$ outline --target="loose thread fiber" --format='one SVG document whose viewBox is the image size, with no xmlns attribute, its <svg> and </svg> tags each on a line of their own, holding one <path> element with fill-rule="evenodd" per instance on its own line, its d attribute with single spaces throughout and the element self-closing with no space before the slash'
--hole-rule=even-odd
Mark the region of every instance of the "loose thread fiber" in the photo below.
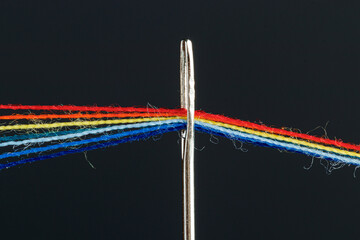
<svg viewBox="0 0 360 240">
<path fill-rule="evenodd" d="M 44 143 L 54 141 L 67 140 L 73 138 L 78 138 L 89 135 L 101 134 L 105 134 L 106 132 L 123 130 L 135 128 L 144 128 L 152 126 L 157 126 L 173 124 L 177 123 L 181 123 L 186 124 L 185 120 L 179 120 L 175 119 L 173 120 L 153 121 L 149 122 L 132 124 L 120 125 L 113 126 L 109 127 L 93 129 L 94 130 L 80 129 L 83 131 L 73 133 L 70 131 L 65 131 L 71 133 L 59 136 L 45 137 L 30 139 L 19 141 L 9 141 L 2 143 L 0 143 L 0 147 L 15 146 L 30 144 L 40 143 Z"/>
<path fill-rule="evenodd" d="M 109 107 L 87 106 L 64 105 L 14 105 L 10 104 L 8 105 L 0 105 L 0 109 L 15 110 L 43 110 L 50 111 L 48 110 L 61 111 L 71 111 L 94 112 L 134 112 L 155 113 L 183 113 L 187 111 L 184 109 L 175 109 L 153 108 L 148 108 L 126 107 Z"/>
<path fill-rule="evenodd" d="M 52 150 L 56 150 L 61 148 L 65 148 L 94 143 L 103 141 L 107 141 L 133 135 L 141 134 L 147 132 L 155 131 L 159 132 L 163 129 L 172 129 L 170 128 L 176 129 L 180 127 L 186 128 L 184 123 L 173 123 L 166 126 L 160 125 L 156 127 L 149 127 L 141 128 L 137 130 L 128 131 L 110 135 L 105 135 L 98 137 L 87 139 L 85 140 L 69 142 L 41 147 L 33 148 L 26 150 L 18 152 L 12 152 L 8 153 L 0 154 L 0 160 L 6 158 L 17 157 L 25 155 L 48 151 Z"/>
<path fill-rule="evenodd" d="M 159 129 L 156 131 L 145 131 L 141 134 L 133 136 L 126 137 L 119 140 L 108 142 L 103 143 L 90 146 L 77 149 L 74 149 L 60 152 L 43 156 L 39 156 L 37 157 L 20 160 L 19 161 L 9 162 L 4 164 L 0 164 L 0 170 L 5 169 L 16 166 L 21 164 L 30 163 L 37 161 L 49 159 L 58 157 L 70 154 L 88 151 L 103 148 L 117 145 L 123 143 L 142 140 L 153 136 L 160 135 L 165 133 L 174 131 L 178 131 L 185 128 L 184 124 L 180 125 L 180 123 L 177 127 L 176 125 L 170 127 L 168 126 L 164 128 Z"/>
<path fill-rule="evenodd" d="M 29 113 L 0 116 L 0 120 L 6 121 L 11 120 L 0 127 L 0 131 L 10 131 L 19 130 L 20 134 L 0 137 L 0 147 L 17 146 L 24 145 L 24 150 L 0 154 L 0 160 L 12 157 L 18 157 L 26 155 L 63 149 L 62 153 L 51 154 L 46 156 L 59 156 L 72 151 L 67 148 L 80 147 L 77 152 L 92 146 L 83 147 L 84 145 L 103 146 L 111 145 L 115 142 L 121 143 L 120 139 L 131 139 L 150 134 L 164 133 L 170 129 L 185 129 L 186 110 L 182 109 L 123 107 L 75 106 L 52 105 L 48 106 L 0 105 L 0 110 L 5 109 L 19 111 L 23 110 L 44 111 L 39 114 Z M 295 152 L 342 163 L 360 166 L 360 146 L 336 140 L 327 139 L 310 135 L 267 126 L 196 110 L 195 115 L 196 130 L 231 139 L 263 146 Z M 22 134 L 20 132 L 33 129 L 52 129 L 52 132 L 38 133 L 28 133 Z M 49 121 L 55 119 L 74 119 L 75 121 L 64 122 L 59 120 L 50 123 L 36 122 L 40 119 Z M 33 147 L 32 144 L 42 144 L 51 143 L 43 147 Z M 18 120 L 22 122 L 27 120 L 35 122 L 31 124 L 20 124 Z M 83 137 L 87 138 L 92 135 L 100 135 L 100 136 L 79 140 Z M 52 111 L 67 111 L 54 114 Z M 63 127 L 70 128 L 64 132 Z M 84 129 L 70 129 L 79 127 Z M 112 131 L 126 131 L 112 133 Z M 44 156 L 38 158 L 43 161 Z M 65 143 L 57 143 L 65 140 Z M 137 130 L 130 130 L 137 127 Z"/>
<path fill-rule="evenodd" d="M 353 165 L 360 166 L 360 159 L 344 155 L 340 155 L 335 153 L 323 151 L 290 143 L 270 139 L 263 137 L 240 132 L 233 130 L 227 129 L 223 127 L 211 125 L 211 124 L 202 123 L 200 124 L 196 124 L 196 130 L 207 133 L 212 134 L 230 139 L 250 143 L 256 145 L 274 148 L 282 150 L 304 154 L 310 156 L 324 159 L 334 161 L 339 161 L 344 163 Z"/>
<path fill-rule="evenodd" d="M 124 119 L 102 120 L 93 121 L 67 122 L 58 122 L 46 124 L 22 124 L 16 125 L 0 126 L 0 131 L 11 130 L 32 129 L 56 128 L 66 127 L 77 126 L 87 126 L 106 125 L 117 124 L 134 123 L 138 122 L 155 121 L 159 121 L 173 119 L 186 119 L 183 117 L 155 117 L 153 118 L 144 118 Z"/>
</svg>

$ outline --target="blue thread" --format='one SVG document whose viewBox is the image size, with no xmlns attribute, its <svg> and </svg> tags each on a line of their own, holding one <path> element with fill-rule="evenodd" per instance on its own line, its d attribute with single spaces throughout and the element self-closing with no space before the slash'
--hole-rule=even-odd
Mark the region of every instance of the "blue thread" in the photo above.
<svg viewBox="0 0 360 240">
<path fill-rule="evenodd" d="M 165 126 L 158 128 L 154 131 L 155 128 L 151 128 L 143 129 L 144 130 L 141 134 L 133 136 L 130 132 L 135 132 L 133 131 L 124 132 L 131 136 L 130 137 L 126 137 L 122 139 L 110 142 L 103 143 L 82 148 L 65 151 L 60 152 L 48 155 L 32 158 L 20 160 L 15 162 L 11 162 L 4 164 L 0 164 L 0 170 L 16 166 L 22 164 L 29 163 L 37 161 L 49 159 L 69 154 L 76 153 L 93 150 L 113 146 L 119 144 L 133 141 L 137 141 L 151 137 L 169 132 L 181 130 L 185 128 L 185 124 L 172 124 L 174 125 Z"/>
<path fill-rule="evenodd" d="M 154 131 L 162 129 L 165 126 L 160 126 L 158 127 L 152 127 L 129 131 L 116 134 L 102 136 L 79 141 L 57 144 L 44 147 L 42 147 L 34 148 L 18 152 L 6 153 L 0 155 L 0 159 L 8 158 L 13 157 L 19 157 L 19 156 L 42 152 L 59 149 L 59 148 L 63 148 L 72 147 L 85 144 L 93 143 L 103 141 L 107 141 L 118 138 L 121 138 L 125 136 L 132 135 L 140 134 L 144 132 L 145 131 Z M 172 124 L 169 126 L 179 126 L 177 125 L 185 126 L 185 124 L 179 124 Z"/>
<path fill-rule="evenodd" d="M 99 128 L 92 130 L 87 130 L 80 132 L 72 133 L 60 136 L 47 137 L 17 141 L 11 141 L 0 143 L 0 147 L 15 146 L 23 145 L 28 144 L 44 143 L 47 142 L 63 140 L 67 140 L 73 138 L 79 138 L 88 135 L 102 134 L 106 132 L 115 131 L 134 128 L 140 128 L 152 126 L 157 126 L 165 124 L 180 123 L 185 123 L 185 120 L 177 119 L 172 119 L 174 120 L 153 121 L 149 122 L 129 124 L 123 125 L 118 125 L 109 127 Z"/>
<path fill-rule="evenodd" d="M 347 164 L 351 164 L 359 166 L 360 162 L 359 158 L 353 157 L 348 157 L 343 155 L 330 153 L 328 152 L 307 147 L 303 147 L 298 145 L 281 141 L 269 139 L 263 137 L 250 134 L 244 133 L 234 130 L 201 122 L 196 122 L 195 127 L 196 130 L 199 131 L 224 137 L 230 139 L 251 143 L 256 145 L 274 148 L 303 154 L 315 157 L 333 161 L 339 161 Z"/>
<path fill-rule="evenodd" d="M 39 133 L 20 135 L 16 135 L 10 136 L 0 137 L 0 142 L 3 142 L 17 140 L 22 140 L 34 138 L 44 137 L 59 136 L 68 134 L 72 133 L 76 133 L 86 131 L 89 129 L 77 129 L 75 130 L 63 131 L 55 132 Z M 93 129 L 98 129 L 96 128 L 95 128 Z"/>
<path fill-rule="evenodd" d="M 326 151 L 319 150 L 282 141 L 270 139 L 263 137 L 241 132 L 218 126 L 197 121 L 194 128 L 198 131 L 212 134 L 234 140 L 251 143 L 256 145 L 280 149 L 292 152 L 300 153 L 315 157 L 335 161 L 339 161 L 347 164 L 360 165 L 360 161 L 359 158 L 353 157 L 348 157 L 344 155 L 330 153 Z M 146 128 L 132 131 L 123 132 L 123 133 L 100 137 L 71 143 L 59 144 L 42 148 L 30 149 L 30 150 L 14 153 L 17 156 L 42 151 L 46 151 L 60 148 L 73 146 L 101 141 L 105 141 L 126 136 L 131 136 L 116 141 L 112 141 L 83 148 L 65 151 L 45 156 L 42 156 L 18 161 L 0 165 L 0 169 L 7 168 L 24 163 L 47 159 L 78 152 L 86 151 L 116 145 L 121 143 L 143 139 L 167 132 L 185 129 L 185 124 L 178 124 L 173 124 L 166 126 Z M 0 156 L 0 157 L 5 158 L 4 154 Z M 12 156 L 12 154 L 7 154 Z"/>
</svg>

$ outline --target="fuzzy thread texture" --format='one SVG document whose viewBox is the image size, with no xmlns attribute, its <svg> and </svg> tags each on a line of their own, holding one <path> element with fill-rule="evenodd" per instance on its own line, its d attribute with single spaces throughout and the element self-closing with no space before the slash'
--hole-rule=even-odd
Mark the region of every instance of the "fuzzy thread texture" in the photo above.
<svg viewBox="0 0 360 240">
<path fill-rule="evenodd" d="M 0 115 L 0 150 L 0 161 L 8 160 L 0 163 L 0 170 L 21 164 L 58 157 L 69 154 L 92 150 L 116 145 L 122 143 L 144 139 L 169 132 L 186 129 L 186 110 L 182 109 L 151 108 L 139 107 L 119 107 L 111 106 L 107 107 L 63 105 L 0 105 L 0 110 L 6 110 L 7 115 Z M 360 166 L 360 146 L 344 142 L 340 140 L 333 140 L 258 124 L 214 114 L 207 113 L 203 111 L 195 111 L 195 127 L 196 131 L 223 137 L 235 141 L 239 141 L 262 146 L 299 153 L 344 164 Z M 14 110 L 13 114 L 8 114 L 8 110 Z M 11 160 L 11 158 L 24 158 L 20 160 Z"/>
</svg>

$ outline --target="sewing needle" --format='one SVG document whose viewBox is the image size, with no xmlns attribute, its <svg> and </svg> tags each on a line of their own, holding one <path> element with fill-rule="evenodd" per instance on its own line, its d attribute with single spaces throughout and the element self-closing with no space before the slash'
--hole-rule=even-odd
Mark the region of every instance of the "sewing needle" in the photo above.
<svg viewBox="0 0 360 240">
<path fill-rule="evenodd" d="M 194 65 L 192 43 L 190 40 L 182 40 L 180 46 L 180 82 L 181 108 L 185 108 L 187 111 L 187 128 L 181 132 L 181 148 L 183 171 L 183 240 L 195 240 L 195 206 L 194 195 L 195 191 L 194 180 L 194 124 L 195 102 L 195 90 Z"/>
</svg>

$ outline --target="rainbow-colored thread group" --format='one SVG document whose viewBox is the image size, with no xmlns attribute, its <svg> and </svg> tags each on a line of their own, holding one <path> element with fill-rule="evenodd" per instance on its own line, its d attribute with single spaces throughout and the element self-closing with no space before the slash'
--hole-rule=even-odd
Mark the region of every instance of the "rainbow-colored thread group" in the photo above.
<svg viewBox="0 0 360 240">
<path fill-rule="evenodd" d="M 182 109 L 149 108 L 131 107 L 68 106 L 58 105 L 47 106 L 35 105 L 0 105 L 2 123 L 0 127 L 0 169 L 8 168 L 18 165 L 57 157 L 69 154 L 87 151 L 116 145 L 122 143 L 145 139 L 154 136 L 174 131 L 178 131 L 186 128 L 186 110 Z M 339 140 L 333 140 L 290 131 L 226 117 L 221 115 L 210 114 L 202 111 L 195 111 L 195 127 L 196 131 L 212 134 L 234 140 L 303 154 L 331 161 L 338 165 L 353 165 L 360 166 L 360 146 L 343 142 Z"/>
</svg>

